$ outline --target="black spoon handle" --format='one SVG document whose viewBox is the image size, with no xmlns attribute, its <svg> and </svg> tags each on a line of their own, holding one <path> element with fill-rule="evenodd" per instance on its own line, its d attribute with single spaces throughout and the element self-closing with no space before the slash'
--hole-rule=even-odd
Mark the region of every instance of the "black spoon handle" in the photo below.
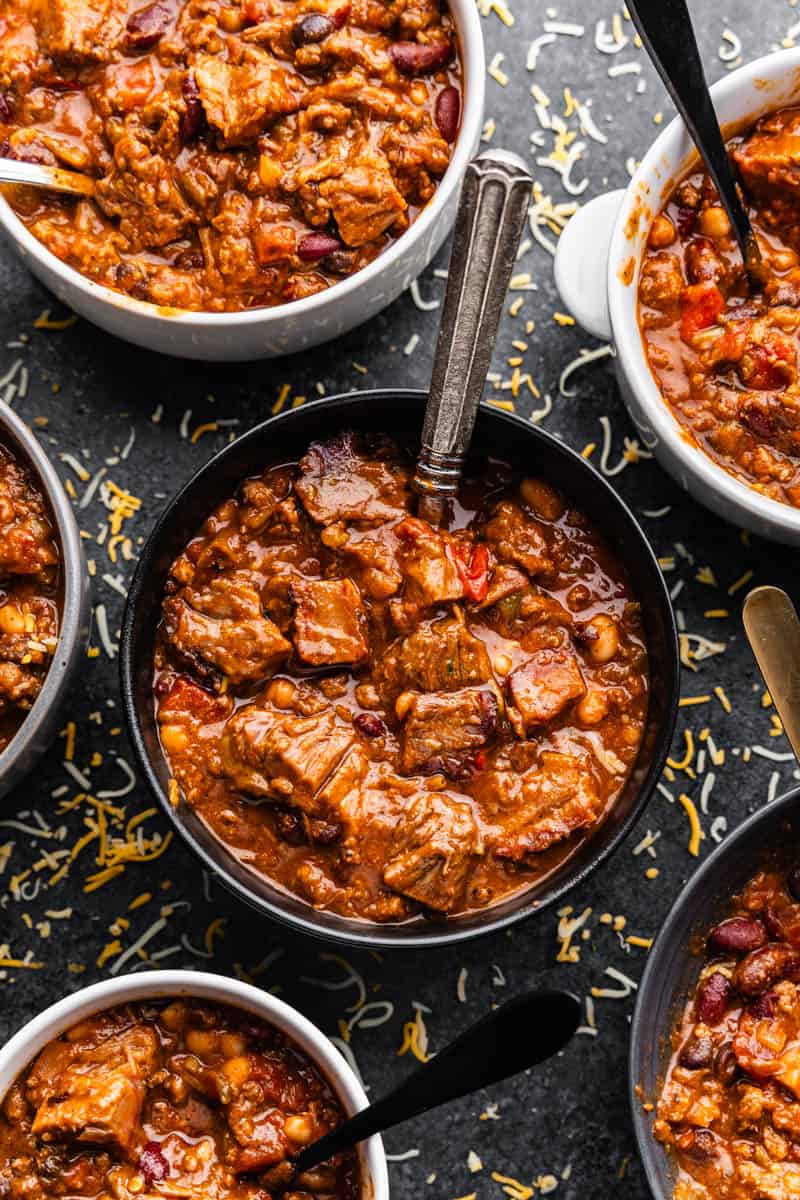
<svg viewBox="0 0 800 1200">
<path fill-rule="evenodd" d="M 581 1010 L 578 1000 L 568 992 L 540 991 L 521 995 L 490 1012 L 392 1091 L 301 1152 L 293 1162 L 296 1174 L 319 1164 L 338 1152 L 410 1118 L 527 1069 L 551 1057 L 566 1045 L 578 1026 Z"/>
<path fill-rule="evenodd" d="M 707 84 L 700 54 L 686 0 L 629 0 L 628 9 L 646 49 L 701 154 L 717 188 L 722 202 L 731 221 L 744 259 L 748 267 L 758 263 L 760 256 L 752 227 L 741 200 Z"/>
</svg>

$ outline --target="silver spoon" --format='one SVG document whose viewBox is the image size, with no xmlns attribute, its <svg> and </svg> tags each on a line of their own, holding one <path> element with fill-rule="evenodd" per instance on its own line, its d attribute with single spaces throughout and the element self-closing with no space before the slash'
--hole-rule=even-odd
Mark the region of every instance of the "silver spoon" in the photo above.
<svg viewBox="0 0 800 1200">
<path fill-rule="evenodd" d="M 74 171 L 2 157 L 0 157 L 0 184 L 18 184 L 34 186 L 60 192 L 86 196 L 94 195 L 95 185 L 94 179 Z"/>
<path fill-rule="evenodd" d="M 467 165 L 455 228 L 448 279 L 414 483 L 415 490 L 420 494 L 419 515 L 436 526 L 444 522 L 450 500 L 457 492 L 478 409 L 534 183 L 524 162 L 517 155 L 498 149 L 485 152 Z"/>
<path fill-rule="evenodd" d="M 752 286 L 758 291 L 763 282 L 763 267 L 758 243 L 740 195 L 708 88 L 700 54 L 686 0 L 631 0 L 628 6 L 632 20 L 649 55 L 685 124 L 717 188 L 721 201 L 732 224 Z"/>
</svg>

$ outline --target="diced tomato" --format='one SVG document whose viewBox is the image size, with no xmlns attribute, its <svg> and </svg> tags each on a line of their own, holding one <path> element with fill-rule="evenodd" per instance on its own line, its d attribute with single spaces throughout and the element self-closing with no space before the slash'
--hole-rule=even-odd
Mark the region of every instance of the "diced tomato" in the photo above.
<svg viewBox="0 0 800 1200">
<path fill-rule="evenodd" d="M 175 679 L 171 687 L 160 703 L 158 717 L 163 724 L 171 720 L 177 715 L 182 714 L 204 721 L 220 720 L 226 715 L 230 707 L 230 699 L 224 696 L 217 696 L 205 690 L 187 676 L 179 675 Z"/>
<path fill-rule="evenodd" d="M 724 298 L 717 285 L 711 282 L 688 286 L 682 295 L 681 338 L 688 343 L 696 333 L 717 323 L 719 317 L 726 307 Z"/>
<path fill-rule="evenodd" d="M 758 390 L 780 390 L 793 381 L 796 371 L 796 353 L 793 343 L 776 331 L 767 331 L 760 341 L 749 342 L 742 356 L 739 371 L 742 380 L 748 387 Z"/>
<path fill-rule="evenodd" d="M 243 0 L 241 8 L 242 16 L 246 24 L 258 24 L 264 21 L 270 14 L 270 7 L 269 0 Z"/>
<path fill-rule="evenodd" d="M 480 604 L 485 598 L 488 591 L 488 578 L 489 558 L 487 545 L 481 543 L 474 547 L 462 543 L 453 548 L 453 558 L 464 588 L 467 599 Z"/>
</svg>

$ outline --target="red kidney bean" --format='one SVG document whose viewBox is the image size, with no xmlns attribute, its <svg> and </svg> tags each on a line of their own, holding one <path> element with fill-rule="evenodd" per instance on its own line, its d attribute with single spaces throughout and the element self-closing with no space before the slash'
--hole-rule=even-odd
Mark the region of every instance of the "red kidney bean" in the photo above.
<svg viewBox="0 0 800 1200">
<path fill-rule="evenodd" d="M 323 845 L 330 845 L 341 839 L 343 828 L 339 822 L 330 822 L 315 818 L 309 818 L 309 833 L 312 840 L 316 843 Z"/>
<path fill-rule="evenodd" d="M 308 44 L 320 43 L 333 33 L 336 27 L 333 20 L 325 14 L 319 13 L 311 13 L 298 20 L 292 28 L 292 40 L 295 46 L 299 47 Z"/>
<path fill-rule="evenodd" d="M 679 231 L 682 237 L 687 237 L 694 231 L 697 221 L 698 215 L 694 208 L 682 205 L 678 207 L 677 216 L 677 223 Z"/>
<path fill-rule="evenodd" d="M 709 932 L 708 941 L 711 946 L 719 950 L 736 954 L 744 954 L 762 947 L 767 941 L 766 929 L 758 918 L 732 917 L 720 923 Z"/>
<path fill-rule="evenodd" d="M 777 998 L 773 992 L 767 992 L 748 1005 L 747 1012 L 756 1019 L 770 1019 L 775 1016 Z"/>
<path fill-rule="evenodd" d="M 726 1087 L 730 1087 L 735 1080 L 738 1073 L 738 1061 L 734 1052 L 731 1042 L 725 1042 L 716 1049 L 713 1058 L 713 1068 L 716 1078 Z"/>
<path fill-rule="evenodd" d="M 691 1070 L 697 1070 L 707 1066 L 711 1063 L 714 1049 L 712 1038 L 707 1035 L 691 1037 L 682 1047 L 678 1057 L 679 1066 Z"/>
<path fill-rule="evenodd" d="M 457 136 L 459 125 L 461 104 L 458 90 L 451 86 L 445 88 L 438 94 L 435 107 L 435 122 L 444 140 L 450 144 L 454 142 Z"/>
<path fill-rule="evenodd" d="M 344 250 L 338 250 L 324 257 L 320 264 L 325 271 L 330 274 L 344 276 L 350 274 L 353 270 L 355 265 L 356 257 L 353 252 Z"/>
<path fill-rule="evenodd" d="M 144 1146 L 140 1153 L 138 1161 L 138 1169 L 144 1177 L 148 1185 L 162 1181 L 169 1175 L 169 1164 L 158 1143 L 154 1141 L 149 1141 Z"/>
<path fill-rule="evenodd" d="M 733 988 L 729 979 L 720 972 L 715 972 L 705 978 L 698 989 L 695 1000 L 695 1009 L 698 1019 L 707 1025 L 716 1025 L 722 1020 L 729 1004 Z"/>
<path fill-rule="evenodd" d="M 738 964 L 734 973 L 734 986 L 743 996 L 757 996 L 766 991 L 783 978 L 797 975 L 800 970 L 800 953 L 785 944 L 766 944 L 749 954 Z"/>
<path fill-rule="evenodd" d="M 345 25 L 350 15 L 351 9 L 351 5 L 349 2 L 342 5 L 333 12 L 327 14 L 333 22 L 336 29 L 340 29 Z"/>
<path fill-rule="evenodd" d="M 373 713 L 363 712 L 356 715 L 353 721 L 354 726 L 365 736 L 369 738 L 375 738 L 383 735 L 386 731 L 386 727 L 383 721 Z"/>
<path fill-rule="evenodd" d="M 204 113 L 194 74 L 190 71 L 184 78 L 182 89 L 182 94 L 185 106 L 185 110 L 180 119 L 179 128 L 180 139 L 185 143 L 192 140 L 199 133 L 204 121 Z"/>
<path fill-rule="evenodd" d="M 390 46 L 389 55 L 396 69 L 405 75 L 418 75 L 434 71 L 448 64 L 452 56 L 452 47 L 450 43 L 435 43 L 397 42 Z"/>
<path fill-rule="evenodd" d="M 172 14 L 169 9 L 162 4 L 156 2 L 147 5 L 133 12 L 128 19 L 126 26 L 128 48 L 134 50 L 147 50 L 153 47 L 160 39 L 166 31 L 172 19 Z"/>
<path fill-rule="evenodd" d="M 10 123 L 13 118 L 13 108 L 11 99 L 0 91 L 0 122 L 6 123 Z"/>
<path fill-rule="evenodd" d="M 325 233 L 311 233 L 301 239 L 297 248 L 297 254 L 300 259 L 305 262 L 315 261 L 335 252 L 342 250 L 342 244 L 337 238 Z"/>
</svg>

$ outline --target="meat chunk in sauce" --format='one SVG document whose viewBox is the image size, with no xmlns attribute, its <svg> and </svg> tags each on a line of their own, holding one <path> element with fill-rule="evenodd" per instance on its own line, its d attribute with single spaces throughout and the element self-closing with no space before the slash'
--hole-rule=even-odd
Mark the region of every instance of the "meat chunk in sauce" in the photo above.
<svg viewBox="0 0 800 1200">
<path fill-rule="evenodd" d="M 284 679 L 274 682 L 260 700 L 239 709 L 227 723 L 222 748 L 225 773 L 235 788 L 255 795 L 287 800 L 309 812 L 316 812 L 315 794 L 354 743 L 356 736 L 350 723 L 342 720 L 324 700 L 310 689 L 296 689 Z"/>
<path fill-rule="evenodd" d="M 553 649 L 545 648 L 533 655 L 509 676 L 508 686 L 510 699 L 516 714 L 510 718 L 521 736 L 525 736 L 534 727 L 546 724 L 561 714 L 568 705 L 586 694 L 586 688 L 576 656 L 568 647 Z"/>
<path fill-rule="evenodd" d="M 342 239 L 348 246 L 357 247 L 374 240 L 394 224 L 407 208 L 406 203 L 394 182 L 385 158 L 378 154 L 369 154 L 354 164 L 342 174 L 320 185 L 320 194 L 329 204 Z"/>
<path fill-rule="evenodd" d="M 680 260 L 676 254 L 662 252 L 647 258 L 642 267 L 639 289 L 639 294 L 643 303 L 655 309 L 665 312 L 676 309 L 680 302 L 685 286 Z"/>
<path fill-rule="evenodd" d="M 386 438 L 344 434 L 312 446 L 299 462 L 263 471 L 211 515 L 174 564 L 158 640 L 156 689 L 162 743 L 183 798 L 238 857 L 310 904 L 348 917 L 387 922 L 487 905 L 538 878 L 537 855 L 596 825 L 623 785 L 646 713 L 647 683 L 638 605 L 589 524 L 547 482 L 519 477 L 502 464 L 484 464 L 478 477 L 467 477 L 449 528 L 437 528 L 412 513 L 408 456 Z M 236 626 L 247 620 L 271 620 L 290 648 L 277 664 L 257 663 L 238 685 L 222 670 L 175 639 L 174 605 L 202 606 L 209 620 L 224 619 L 209 600 L 221 588 L 230 621 L 231 594 L 248 596 Z M 253 1155 L 273 1153 L 268 1130 Z"/>
<path fill-rule="evenodd" d="M 219 673 L 237 684 L 262 680 L 290 653 L 291 646 L 274 623 L 262 614 L 259 595 L 247 577 L 234 574 L 219 576 L 202 589 L 186 588 L 179 594 L 166 600 L 164 606 L 165 627 L 176 652 L 205 678 Z"/>
<path fill-rule="evenodd" d="M 409 504 L 409 470 L 405 465 L 397 462 L 395 449 L 390 445 L 364 446 L 354 433 L 345 433 L 324 443 L 314 443 L 300 462 L 295 489 L 305 508 L 313 520 L 325 526 L 341 520 L 375 524 L 398 519 L 407 511 Z"/>
<path fill-rule="evenodd" d="M 300 79 L 284 69 L 269 56 L 251 48 L 246 61 L 235 65 L 211 55 L 199 57 L 194 68 L 194 77 L 205 116 L 211 126 L 218 130 L 225 145 L 234 145 L 249 141 L 277 116 L 298 111 L 304 88 Z"/>
<path fill-rule="evenodd" d="M 764 202 L 772 216 L 781 220 L 791 219 L 800 189 L 800 110 L 790 109 L 772 115 L 759 122 L 755 129 L 735 148 L 733 156 L 747 191 Z"/>
<path fill-rule="evenodd" d="M 291 597 L 296 607 L 294 643 L 299 657 L 309 664 L 317 666 L 359 662 L 368 655 L 368 647 L 365 635 L 365 613 L 358 588 L 348 579 L 304 581 L 292 585 Z"/>
<path fill-rule="evenodd" d="M 521 803 L 495 844 L 494 850 L 499 857 L 519 861 L 527 855 L 540 852 L 590 824 L 597 818 L 600 802 L 594 780 L 584 764 L 574 756 L 552 751 L 543 751 L 537 766 L 523 776 L 521 791 Z"/>
<path fill-rule="evenodd" d="M 22 576 L 43 574 L 47 577 L 52 576 L 58 560 L 57 552 L 52 540 L 52 531 L 42 496 L 30 481 L 26 472 L 18 466 L 6 451 L 0 448 L 0 576 Z"/>
<path fill-rule="evenodd" d="M 384 872 L 384 881 L 395 890 L 434 910 L 446 912 L 456 907 L 463 893 L 472 858 L 478 851 L 478 834 L 473 812 L 468 804 L 440 794 L 418 797 L 411 806 L 399 836 L 401 851 L 390 860 Z"/>
<path fill-rule="evenodd" d="M 39 23 L 42 49 L 54 58 L 81 66 L 102 61 L 108 58 L 116 40 L 121 36 L 126 8 L 120 0 L 35 0 L 31 8 Z"/>
<path fill-rule="evenodd" d="M 458 776 L 464 770 L 464 756 L 486 745 L 495 732 L 498 718 L 498 704 L 494 693 L 487 689 L 477 688 L 465 688 L 456 691 L 418 695 L 413 698 L 403 722 L 401 763 L 403 771 L 410 773 L 420 769 Z"/>
</svg>

